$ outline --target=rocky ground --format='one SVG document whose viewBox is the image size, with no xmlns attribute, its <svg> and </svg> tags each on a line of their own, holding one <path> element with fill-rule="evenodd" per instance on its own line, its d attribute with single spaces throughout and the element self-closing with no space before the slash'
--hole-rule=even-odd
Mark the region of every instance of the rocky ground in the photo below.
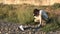
<svg viewBox="0 0 60 34">
<path fill-rule="evenodd" d="M 21 24 L 16 23 L 12 23 L 4 22 L 0 21 L 0 34 L 60 34 L 60 31 L 50 32 L 47 33 L 42 31 L 39 29 L 38 30 L 32 29 L 28 29 L 24 31 L 22 31 L 17 27 Z"/>
</svg>

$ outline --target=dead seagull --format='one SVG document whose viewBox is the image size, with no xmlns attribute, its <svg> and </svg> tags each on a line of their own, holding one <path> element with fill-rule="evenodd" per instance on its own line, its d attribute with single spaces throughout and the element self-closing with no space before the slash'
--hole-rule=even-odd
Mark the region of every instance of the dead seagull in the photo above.
<svg viewBox="0 0 60 34">
<path fill-rule="evenodd" d="M 23 31 L 24 31 L 23 25 L 20 25 L 18 28 Z"/>
</svg>

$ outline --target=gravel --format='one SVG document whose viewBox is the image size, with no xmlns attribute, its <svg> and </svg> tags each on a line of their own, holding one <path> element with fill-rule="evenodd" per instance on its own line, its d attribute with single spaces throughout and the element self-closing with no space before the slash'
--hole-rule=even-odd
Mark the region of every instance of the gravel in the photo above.
<svg viewBox="0 0 60 34">
<path fill-rule="evenodd" d="M 0 34 L 60 34 L 60 31 L 58 31 L 52 32 L 54 31 L 50 32 L 46 32 L 48 33 L 41 31 L 39 28 L 38 30 L 32 29 L 27 29 L 24 31 L 22 31 L 17 27 L 21 24 L 15 23 L 11 23 L 0 21 Z"/>
</svg>

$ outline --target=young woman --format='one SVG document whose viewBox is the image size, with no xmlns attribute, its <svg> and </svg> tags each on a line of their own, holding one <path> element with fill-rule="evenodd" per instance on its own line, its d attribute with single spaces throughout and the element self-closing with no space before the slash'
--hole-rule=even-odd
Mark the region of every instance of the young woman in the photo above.
<svg viewBox="0 0 60 34">
<path fill-rule="evenodd" d="M 46 12 L 47 11 L 35 9 L 34 10 L 33 14 L 35 19 L 34 18 L 34 22 L 38 22 L 40 26 L 41 24 L 42 26 L 42 20 L 43 18 L 46 22 L 48 20 L 48 16 Z"/>
</svg>

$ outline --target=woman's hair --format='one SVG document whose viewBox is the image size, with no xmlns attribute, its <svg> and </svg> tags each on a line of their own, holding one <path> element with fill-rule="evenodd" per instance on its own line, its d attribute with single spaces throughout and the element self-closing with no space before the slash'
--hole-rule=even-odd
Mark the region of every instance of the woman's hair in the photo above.
<svg viewBox="0 0 60 34">
<path fill-rule="evenodd" d="M 38 16 L 39 14 L 39 10 L 38 9 L 34 9 L 33 14 L 34 12 L 34 16 Z"/>
</svg>

